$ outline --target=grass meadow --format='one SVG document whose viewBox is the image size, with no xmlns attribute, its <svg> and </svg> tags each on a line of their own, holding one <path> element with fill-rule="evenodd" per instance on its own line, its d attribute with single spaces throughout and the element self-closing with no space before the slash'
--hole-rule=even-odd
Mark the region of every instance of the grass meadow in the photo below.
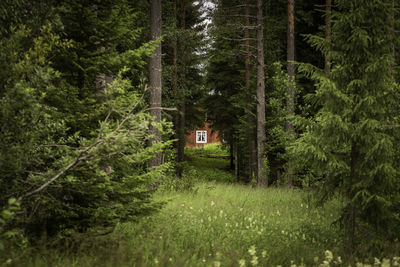
<svg viewBox="0 0 400 267">
<path fill-rule="evenodd" d="M 228 162 L 224 151 L 220 151 L 221 158 L 216 157 L 216 147 L 208 150 L 192 150 L 187 152 L 189 158 L 183 179 L 179 181 L 175 179 L 165 183 L 155 195 L 155 199 L 166 203 L 163 209 L 158 213 L 135 222 L 121 224 L 109 235 L 88 238 L 82 236 L 65 251 L 43 250 L 24 260 L 24 265 L 35 266 L 216 266 L 349 266 L 345 262 L 342 231 L 336 223 L 341 203 L 338 199 L 333 200 L 322 207 L 311 207 L 307 194 L 299 190 L 291 190 L 274 188 L 264 189 L 231 183 L 235 178 L 226 170 Z M 398 266 L 398 257 L 387 260 L 370 259 L 370 266 Z M 360 262 L 357 266 L 363 266 Z"/>
</svg>

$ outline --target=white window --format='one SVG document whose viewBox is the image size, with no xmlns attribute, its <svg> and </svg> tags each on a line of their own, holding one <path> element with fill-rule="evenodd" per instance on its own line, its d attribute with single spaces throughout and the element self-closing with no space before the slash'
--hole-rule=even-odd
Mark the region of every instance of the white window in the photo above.
<svg viewBox="0 0 400 267">
<path fill-rule="evenodd" d="M 196 143 L 207 143 L 207 131 L 196 131 Z"/>
</svg>

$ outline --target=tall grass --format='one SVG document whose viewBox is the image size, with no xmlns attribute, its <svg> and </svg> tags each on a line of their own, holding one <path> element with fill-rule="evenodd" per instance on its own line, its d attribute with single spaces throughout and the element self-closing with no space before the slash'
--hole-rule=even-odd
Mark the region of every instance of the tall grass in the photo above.
<svg viewBox="0 0 400 267">
<path fill-rule="evenodd" d="M 191 159 L 185 169 L 184 178 L 179 182 L 188 186 L 178 187 L 161 187 L 153 198 L 167 203 L 159 213 L 142 219 L 138 222 L 119 224 L 111 235 L 82 239 L 85 235 L 76 238 L 77 242 L 63 250 L 42 250 L 13 263 L 18 266 L 172 266 L 297 266 L 348 266 L 336 255 L 345 255 L 342 232 L 336 223 L 340 204 L 339 200 L 333 200 L 323 207 L 315 208 L 309 207 L 306 194 L 299 190 L 292 190 L 272 188 L 264 189 L 230 183 L 233 179 L 233 175 L 226 170 L 227 160 L 219 156 L 222 152 L 213 148 L 213 159 L 207 158 L 204 154 L 200 155 L 194 150 L 189 153 Z M 396 266 L 400 258 L 379 262 L 375 259 L 376 266 Z"/>
<path fill-rule="evenodd" d="M 336 218 L 338 203 L 333 202 L 323 209 L 311 209 L 306 205 L 302 192 L 277 189 L 264 190 L 236 185 L 225 185 L 209 183 L 203 183 L 195 196 L 190 193 L 168 194 L 164 193 L 156 196 L 161 199 L 170 199 L 169 203 L 159 214 L 137 224 L 121 224 L 114 234 L 114 238 L 128 237 L 135 232 L 135 238 L 126 238 L 124 242 L 130 259 L 138 265 L 149 266 L 156 264 L 163 266 L 209 266 L 213 265 L 230 266 L 238 266 L 242 263 L 265 266 L 290 265 L 291 261 L 313 265 L 315 256 L 323 257 L 324 252 L 328 249 L 340 254 L 339 244 L 341 239 L 339 229 L 331 224 Z"/>
<path fill-rule="evenodd" d="M 294 190 L 272 189 L 268 190 L 237 185 L 231 185 L 208 182 L 201 182 L 196 194 L 188 192 L 173 193 L 161 192 L 154 196 L 159 200 L 168 200 L 167 205 L 156 215 L 145 218 L 138 223 L 130 223 L 120 224 L 108 239 L 83 240 L 75 254 L 54 256 L 54 252 L 33 258 L 29 265 L 36 266 L 188 266 L 238 266 L 244 263 L 248 265 L 273 266 L 279 265 L 290 266 L 291 262 L 303 263 L 312 266 L 316 256 L 323 259 L 325 250 L 329 249 L 338 255 L 342 252 L 340 248 L 341 235 L 337 226 L 331 225 L 336 219 L 338 204 L 335 200 L 323 209 L 311 209 L 307 205 L 302 192 Z"/>
</svg>

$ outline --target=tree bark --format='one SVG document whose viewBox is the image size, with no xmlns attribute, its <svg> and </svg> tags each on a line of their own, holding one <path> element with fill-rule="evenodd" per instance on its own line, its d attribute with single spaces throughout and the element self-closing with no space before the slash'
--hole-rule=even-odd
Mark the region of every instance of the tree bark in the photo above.
<svg viewBox="0 0 400 267">
<path fill-rule="evenodd" d="M 268 186 L 268 183 L 266 171 L 266 167 L 264 162 L 265 144 L 264 144 L 266 136 L 265 133 L 265 85 L 264 62 L 264 42 L 263 29 L 264 31 L 263 22 L 263 0 L 257 0 L 257 182 L 259 186 Z"/>
<path fill-rule="evenodd" d="M 392 0 L 391 5 L 391 14 L 390 18 L 392 29 L 391 33 L 390 34 L 390 42 L 392 42 L 392 50 L 393 64 L 393 68 L 395 68 L 396 62 L 396 47 L 395 43 L 396 27 L 396 7 L 395 2 L 396 1 Z"/>
<path fill-rule="evenodd" d="M 181 68 L 180 73 L 180 84 L 179 88 L 180 88 L 178 95 L 179 95 L 178 114 L 179 118 L 178 131 L 178 143 L 177 158 L 177 162 L 180 163 L 184 161 L 185 132 L 185 98 L 186 76 L 185 59 L 185 55 L 186 45 L 185 38 L 181 38 L 181 48 L 180 46 L 181 57 L 180 64 Z M 181 29 L 185 31 L 186 23 L 186 0 L 182 0 L 181 19 Z M 182 177 L 182 167 L 178 165 L 177 172 L 178 177 Z"/>
<path fill-rule="evenodd" d="M 162 70 L 161 61 L 161 41 L 157 46 L 152 57 L 150 59 L 149 68 L 150 76 L 149 74 L 150 86 L 150 115 L 154 117 L 154 122 L 158 123 L 161 122 L 161 94 L 162 90 L 161 77 Z M 152 41 L 158 40 L 161 36 L 161 0 L 150 0 L 150 35 Z M 154 143 L 161 142 L 161 133 L 154 127 L 150 125 L 150 131 L 153 136 L 149 143 L 150 147 Z M 161 161 L 162 157 L 161 152 L 153 158 L 149 160 L 149 167 L 153 167 L 161 165 Z"/>
<path fill-rule="evenodd" d="M 235 158 L 234 147 L 234 143 L 232 139 L 231 138 L 229 142 L 230 150 L 230 170 L 235 170 Z"/>
<path fill-rule="evenodd" d="M 288 30 L 287 53 L 287 64 L 288 80 L 287 103 L 286 105 L 288 117 L 293 116 L 294 114 L 294 108 L 295 90 L 294 86 L 295 68 L 293 61 L 295 60 L 295 43 L 294 20 L 294 10 L 295 0 L 288 0 Z M 287 177 L 287 187 L 292 187 L 294 178 L 293 169 L 293 163 L 290 158 L 287 163 L 287 171 L 286 169 Z M 286 122 L 285 129 L 291 139 L 294 133 L 294 129 L 289 117 Z"/>
<path fill-rule="evenodd" d="M 257 163 L 256 154 L 256 150 L 254 136 L 254 119 L 252 111 L 253 109 L 253 90 L 251 89 L 250 80 L 251 76 L 250 69 L 250 52 L 249 29 L 250 24 L 249 13 L 249 7 L 246 1 L 245 12 L 245 27 L 244 31 L 245 47 L 245 76 L 246 96 L 247 118 L 247 131 L 249 158 L 249 181 L 256 177 Z"/>
<path fill-rule="evenodd" d="M 347 241 L 347 247 L 349 258 L 352 258 L 353 254 L 355 250 L 355 239 L 356 225 L 355 206 L 353 201 L 354 195 L 352 189 L 353 185 L 356 181 L 356 162 L 358 155 L 356 145 L 353 141 L 351 148 L 350 163 L 350 177 L 349 179 L 350 187 L 348 190 L 347 195 L 349 203 L 348 206 L 347 227 L 346 231 Z"/>
<path fill-rule="evenodd" d="M 178 103 L 178 78 L 177 51 L 177 21 L 176 23 L 177 17 L 177 0 L 174 0 L 173 4 L 174 16 L 174 27 L 173 48 L 173 89 L 175 104 L 177 107 Z M 179 112 L 177 112 L 174 118 L 174 122 L 175 138 L 178 140 L 179 117 Z M 178 142 L 175 142 L 176 153 L 178 154 Z"/>
<path fill-rule="evenodd" d="M 328 45 L 330 48 L 331 40 L 331 14 L 332 0 L 326 0 L 325 15 L 325 38 Z M 330 58 L 327 52 L 325 55 L 325 67 L 324 69 L 326 73 L 330 73 Z"/>
<path fill-rule="evenodd" d="M 240 180 L 239 175 L 239 159 L 238 150 L 236 145 L 234 145 L 234 161 L 235 177 L 237 182 L 241 181 Z"/>
</svg>

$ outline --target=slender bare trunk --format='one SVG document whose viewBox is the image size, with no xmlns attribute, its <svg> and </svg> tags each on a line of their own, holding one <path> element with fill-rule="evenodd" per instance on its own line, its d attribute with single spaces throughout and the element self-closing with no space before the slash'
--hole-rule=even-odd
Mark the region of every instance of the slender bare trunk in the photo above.
<svg viewBox="0 0 400 267">
<path fill-rule="evenodd" d="M 173 89 L 174 99 L 177 106 L 178 100 L 178 84 L 177 53 L 177 21 L 176 23 L 177 17 L 177 0 L 174 0 L 173 4 L 174 16 L 174 27 L 173 48 Z M 179 113 L 176 113 L 176 115 L 174 119 L 175 138 L 178 139 L 178 131 L 179 117 Z M 175 144 L 176 150 L 178 146 L 178 141 Z"/>
<path fill-rule="evenodd" d="M 346 227 L 347 229 L 347 233 L 346 235 L 348 239 L 347 242 L 347 248 L 349 256 L 349 258 L 352 258 L 352 256 L 355 250 L 355 240 L 356 224 L 355 207 L 353 201 L 354 193 L 353 195 L 352 188 L 350 188 L 347 197 L 349 202 L 348 211 L 347 223 Z M 356 181 L 356 170 L 355 172 L 357 155 L 356 145 L 353 142 L 351 149 L 350 175 L 350 183 L 351 187 Z"/>
<path fill-rule="evenodd" d="M 239 176 L 239 168 L 238 163 L 239 165 L 239 159 L 238 150 L 236 145 L 234 145 L 234 160 L 235 176 L 237 182 L 239 182 L 240 181 Z"/>
<path fill-rule="evenodd" d="M 256 151 L 254 135 L 254 119 L 252 110 L 253 108 L 253 90 L 251 89 L 250 80 L 251 76 L 250 69 L 250 52 L 249 29 L 250 24 L 249 13 L 249 7 L 246 2 L 245 13 L 245 30 L 244 34 L 245 42 L 245 74 L 246 96 L 247 118 L 247 131 L 249 158 L 249 181 L 256 177 L 257 162 L 256 159 Z"/>
<path fill-rule="evenodd" d="M 331 39 L 331 14 L 332 0 L 326 0 L 325 15 L 325 37 L 329 47 L 330 47 Z M 325 72 L 328 73 L 330 72 L 330 58 L 328 53 L 326 53 L 325 56 Z"/>
<path fill-rule="evenodd" d="M 295 59 L 295 43 L 294 20 L 294 8 L 295 0 L 288 0 L 288 31 L 287 54 L 287 62 L 288 82 L 287 103 L 286 105 L 288 116 L 294 116 L 294 107 L 295 91 L 294 87 L 295 67 L 293 62 Z M 287 186 L 290 187 L 293 185 L 294 176 L 293 171 L 293 163 L 291 159 L 289 159 L 287 165 L 287 171 L 286 169 L 287 177 Z M 289 136 L 293 136 L 294 129 L 290 119 L 287 119 L 285 129 L 289 135 Z"/>
<path fill-rule="evenodd" d="M 180 63 L 181 67 L 180 74 L 180 82 L 179 103 L 179 109 L 178 107 L 179 114 L 178 137 L 178 141 L 177 162 L 184 162 L 185 131 L 185 96 L 186 78 L 185 71 L 186 73 L 185 62 L 185 55 L 186 45 L 185 38 L 181 38 L 181 48 L 180 46 L 181 54 L 181 59 Z M 181 21 L 181 29 L 185 31 L 186 23 L 186 0 L 182 0 Z M 180 178 L 182 175 L 182 168 L 178 166 L 178 171 L 177 173 Z"/>
<path fill-rule="evenodd" d="M 393 64 L 393 68 L 395 67 L 396 63 L 396 47 L 395 43 L 396 27 L 396 7 L 395 2 L 396 1 L 392 0 L 391 7 L 391 17 L 390 17 L 392 29 L 390 36 L 390 40 L 392 43 L 392 50 Z"/>
<path fill-rule="evenodd" d="M 149 69 L 150 75 L 149 79 L 150 81 L 150 113 L 154 118 L 154 122 L 161 122 L 161 89 L 162 91 L 161 78 L 162 69 L 161 62 L 161 43 L 157 45 L 154 54 L 150 59 Z M 161 36 L 161 0 L 151 0 L 150 15 L 150 28 L 151 40 L 158 40 Z M 150 140 L 150 146 L 155 142 L 161 142 L 161 133 L 154 127 L 150 126 L 150 130 L 153 136 L 154 136 L 152 140 Z M 154 158 L 149 161 L 149 167 L 152 167 L 161 165 L 162 156 L 159 152 Z"/>
<path fill-rule="evenodd" d="M 230 170 L 235 170 L 235 157 L 234 148 L 234 144 L 233 140 L 231 140 L 229 141 L 230 151 Z"/>
<path fill-rule="evenodd" d="M 263 0 L 257 0 L 257 182 L 259 186 L 268 186 L 268 183 L 266 171 L 266 167 L 264 162 L 265 144 L 264 144 L 266 136 L 265 133 L 265 85 L 264 62 L 264 38 L 263 33 L 264 29 L 263 24 Z"/>
</svg>

